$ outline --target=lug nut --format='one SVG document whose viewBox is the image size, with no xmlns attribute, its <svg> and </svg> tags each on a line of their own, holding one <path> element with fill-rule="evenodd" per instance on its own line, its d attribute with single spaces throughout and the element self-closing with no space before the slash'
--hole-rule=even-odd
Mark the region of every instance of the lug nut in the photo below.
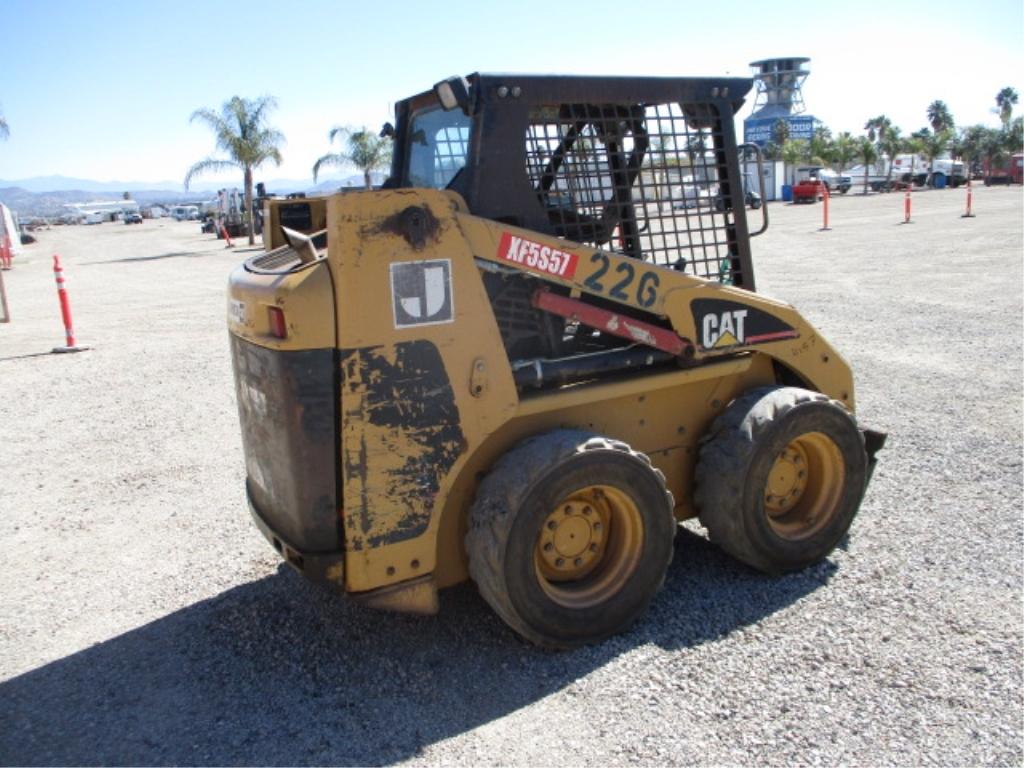
<svg viewBox="0 0 1024 768">
<path fill-rule="evenodd" d="M 563 558 L 557 558 L 555 562 L 556 567 L 560 567 L 559 568 L 564 566 L 565 562 Z"/>
<path fill-rule="evenodd" d="M 544 551 L 548 552 L 552 551 L 554 545 L 550 542 L 547 543 L 545 543 L 543 547 Z"/>
<path fill-rule="evenodd" d="M 582 565 L 582 558 L 575 558 L 574 563 L 575 566 L 578 567 Z"/>
<path fill-rule="evenodd" d="M 552 520 L 547 523 L 547 525 L 548 529 L 553 530 L 554 530 L 558 527 L 556 522 Z"/>
</svg>

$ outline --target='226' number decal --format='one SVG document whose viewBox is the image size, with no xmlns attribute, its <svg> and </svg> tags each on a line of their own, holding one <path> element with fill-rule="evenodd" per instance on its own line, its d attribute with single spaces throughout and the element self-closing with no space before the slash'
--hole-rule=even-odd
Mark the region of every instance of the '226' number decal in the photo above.
<svg viewBox="0 0 1024 768">
<path fill-rule="evenodd" d="M 640 276 L 639 280 L 635 281 L 636 273 L 633 265 L 628 262 L 619 263 L 614 270 L 614 274 L 607 279 L 615 281 L 608 289 L 602 281 L 609 271 L 611 265 L 607 255 L 601 252 L 595 252 L 590 259 L 590 263 L 600 263 L 599 269 L 584 280 L 583 285 L 594 292 L 605 293 L 611 298 L 624 302 L 631 302 L 631 297 L 627 291 L 636 282 L 635 291 L 635 302 L 645 308 L 651 307 L 657 299 L 657 289 L 661 283 L 656 272 L 644 271 Z"/>
</svg>

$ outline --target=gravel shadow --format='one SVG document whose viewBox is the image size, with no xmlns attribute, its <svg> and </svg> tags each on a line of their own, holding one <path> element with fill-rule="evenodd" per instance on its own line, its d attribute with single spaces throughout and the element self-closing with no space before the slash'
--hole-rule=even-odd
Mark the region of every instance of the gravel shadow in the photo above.
<svg viewBox="0 0 1024 768">
<path fill-rule="evenodd" d="M 142 262 L 149 262 L 175 258 L 201 258 L 210 254 L 203 252 L 182 251 L 161 254 L 140 256 L 127 257 L 116 259 L 81 262 L 83 266 L 104 265 L 108 264 Z"/>
<path fill-rule="evenodd" d="M 682 528 L 667 583 L 644 619 L 630 632 L 594 647 L 563 653 L 546 652 L 520 642 L 490 611 L 470 584 L 442 592 L 442 612 L 436 617 L 422 618 L 374 612 L 311 585 L 283 566 L 274 575 L 237 587 L 124 634 L 0 684 L 0 761 L 5 765 L 69 764 L 226 765 L 384 764 L 416 756 L 423 747 L 491 722 L 566 687 L 623 653 L 650 642 L 669 650 L 712 641 L 783 608 L 827 581 L 834 567 L 828 564 L 782 579 L 768 579 L 733 562 L 702 538 Z"/>
</svg>

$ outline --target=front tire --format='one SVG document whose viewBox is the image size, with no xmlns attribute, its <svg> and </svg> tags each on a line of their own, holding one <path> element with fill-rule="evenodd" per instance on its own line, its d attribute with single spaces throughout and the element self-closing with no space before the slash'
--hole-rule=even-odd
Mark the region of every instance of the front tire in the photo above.
<svg viewBox="0 0 1024 768">
<path fill-rule="evenodd" d="M 798 570 L 826 557 L 849 529 L 865 490 L 868 463 L 862 437 L 851 414 L 840 403 L 818 393 L 790 386 L 756 389 L 735 400 L 715 422 L 700 451 L 696 474 L 695 502 L 701 521 L 709 531 L 711 540 L 738 559 L 759 570 L 772 574 Z"/>
<path fill-rule="evenodd" d="M 544 647 L 567 648 L 599 641 L 628 628 L 645 610 L 662 584 L 673 553 L 673 539 L 676 528 L 672 501 L 661 472 L 652 467 L 648 458 L 623 443 L 580 431 L 560 430 L 528 440 L 505 454 L 482 482 L 470 513 L 466 540 L 470 573 L 482 596 L 511 628 L 528 640 Z"/>
</svg>

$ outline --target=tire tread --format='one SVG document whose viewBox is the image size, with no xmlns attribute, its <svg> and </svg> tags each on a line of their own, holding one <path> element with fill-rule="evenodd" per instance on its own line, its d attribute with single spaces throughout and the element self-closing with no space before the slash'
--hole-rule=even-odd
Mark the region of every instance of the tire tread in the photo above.
<svg viewBox="0 0 1024 768">
<path fill-rule="evenodd" d="M 554 648 L 574 647 L 583 643 L 559 640 L 538 632 L 518 613 L 506 589 L 504 577 L 506 552 L 515 517 L 513 511 L 519 509 L 524 499 L 541 479 L 558 468 L 562 462 L 581 452 L 603 450 L 625 453 L 650 467 L 650 459 L 644 454 L 633 450 L 628 444 L 580 430 L 563 429 L 535 436 L 519 444 L 499 459 L 481 483 L 469 512 L 468 527 L 465 544 L 468 555 L 470 575 L 483 598 L 512 629 L 528 640 L 543 647 Z M 653 469 L 652 474 L 659 482 L 669 510 L 673 509 L 674 501 L 666 486 L 663 473 Z M 591 638 L 584 642 L 593 642 L 599 638 Z M 669 547 L 669 563 L 673 548 Z M 664 582 L 663 574 L 658 590 Z"/>
</svg>

